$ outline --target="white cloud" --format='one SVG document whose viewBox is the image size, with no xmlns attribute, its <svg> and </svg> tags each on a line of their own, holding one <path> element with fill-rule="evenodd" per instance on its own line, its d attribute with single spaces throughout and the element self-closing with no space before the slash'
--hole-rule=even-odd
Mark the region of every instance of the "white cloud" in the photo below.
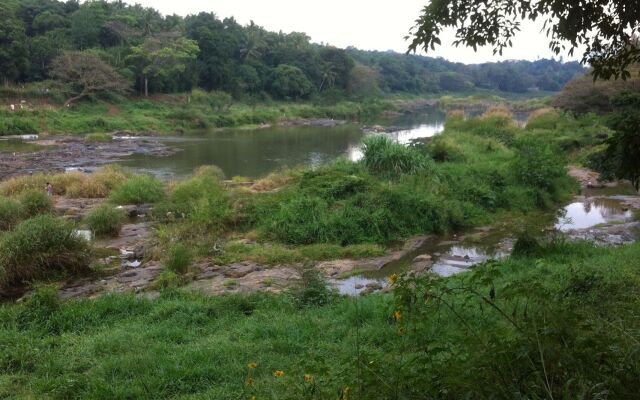
<svg viewBox="0 0 640 400">
<path fill-rule="evenodd" d="M 393 50 L 404 53 L 409 45 L 404 39 L 427 0 L 398 0 L 394 2 L 375 0 L 332 0 L 316 1 L 290 0 L 222 0 L 212 1 L 190 0 L 124 0 L 130 3 L 137 3 L 158 9 L 162 14 L 171 14 L 186 15 L 201 12 L 213 12 L 221 18 L 233 16 L 239 23 L 246 24 L 251 20 L 269 30 L 289 32 L 294 31 L 307 33 L 316 43 L 322 42 L 341 47 L 354 46 L 362 49 L 373 50 Z M 550 58 L 554 55 L 548 48 L 548 39 L 540 31 L 541 23 L 526 22 L 521 32 L 514 38 L 514 47 L 506 50 L 502 57 L 493 56 L 491 48 L 483 48 L 476 52 L 469 48 L 452 46 L 453 32 L 446 32 L 440 47 L 427 55 L 465 63 L 475 63 L 511 59 L 521 59 L 534 60 L 540 58 Z M 569 59 L 565 53 L 565 59 Z"/>
</svg>

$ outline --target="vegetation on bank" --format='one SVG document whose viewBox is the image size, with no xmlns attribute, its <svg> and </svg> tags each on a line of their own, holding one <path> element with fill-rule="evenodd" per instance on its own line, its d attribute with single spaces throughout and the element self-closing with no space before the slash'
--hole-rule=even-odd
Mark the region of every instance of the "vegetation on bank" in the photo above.
<svg viewBox="0 0 640 400">
<path fill-rule="evenodd" d="M 147 175 L 134 175 L 118 167 L 105 167 L 92 174 L 73 173 L 16 177 L 0 183 L 0 213 L 11 216 L 1 227 L 10 232 L 20 221 L 51 211 L 51 201 L 43 194 L 46 182 L 52 183 L 55 194 L 68 197 L 102 198 L 108 202 L 89 214 L 81 224 L 100 236 L 117 235 L 124 220 L 116 205 L 153 204 L 152 218 L 157 222 L 157 248 L 152 257 L 169 260 L 177 245 L 187 245 L 191 258 L 205 258 L 221 265 L 246 260 L 271 265 L 351 257 L 360 258 L 380 255 L 388 248 L 412 235 L 449 232 L 489 223 L 492 218 L 506 213 L 515 214 L 550 208 L 570 195 L 575 187 L 565 170 L 566 161 L 576 158 L 575 150 L 596 145 L 604 140 L 596 118 L 588 116 L 577 118 L 552 110 L 541 111 L 532 115 L 526 128 L 516 125 L 507 109 L 493 109 L 479 117 L 467 118 L 462 111 L 450 113 L 443 133 L 427 144 L 405 147 L 381 136 L 372 136 L 365 141 L 362 160 L 357 162 L 342 160 L 314 169 L 302 168 L 272 174 L 248 186 L 224 182 L 221 169 L 211 166 L 199 168 L 192 177 L 180 182 L 163 183 Z M 174 273 L 186 270 L 176 266 Z"/>
<path fill-rule="evenodd" d="M 640 325 L 638 316 L 640 244 L 614 249 L 593 248 L 588 244 L 543 243 L 535 254 L 484 265 L 455 278 L 394 278 L 394 294 L 339 299 L 310 287 L 306 294 L 207 297 L 173 290 L 164 291 L 157 301 L 131 295 L 108 295 L 95 300 L 58 301 L 55 292 L 42 288 L 24 304 L 0 306 L 0 395 L 21 398 L 35 397 L 101 399 L 122 397 L 248 399 L 253 398 L 305 399 L 498 398 L 633 398 L 638 390 Z"/>
<path fill-rule="evenodd" d="M 330 119 L 360 121 L 368 120 L 379 116 L 385 111 L 395 111 L 394 100 L 376 99 L 357 101 L 342 101 L 330 104 L 323 104 L 307 102 L 292 103 L 280 102 L 267 102 L 255 104 L 233 101 L 225 94 L 195 91 L 190 94 L 165 96 L 149 100 L 112 99 L 110 103 L 94 101 L 81 103 L 72 109 L 53 108 L 36 105 L 27 110 L 16 111 L 0 110 L 0 135 L 13 135 L 47 133 L 52 134 L 74 134 L 122 132 L 178 134 L 195 132 L 218 128 L 252 126 L 284 122 L 301 119 Z M 110 136 L 91 134 L 86 140 L 97 142 L 110 141 Z M 214 107 L 212 103 L 222 103 Z"/>
</svg>

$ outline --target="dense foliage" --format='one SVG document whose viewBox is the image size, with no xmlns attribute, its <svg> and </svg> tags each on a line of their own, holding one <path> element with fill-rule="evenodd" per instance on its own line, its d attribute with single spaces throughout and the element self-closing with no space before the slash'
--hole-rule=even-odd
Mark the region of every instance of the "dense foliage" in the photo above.
<svg viewBox="0 0 640 400">
<path fill-rule="evenodd" d="M 454 92 L 488 89 L 510 92 L 524 92 L 534 90 L 557 91 L 570 79 L 584 71 L 577 63 L 564 63 L 548 60 L 529 62 L 510 62 L 470 65 L 451 63 L 444 60 L 386 52 L 370 52 L 313 44 L 308 36 L 302 33 L 270 32 L 252 23 L 243 27 L 232 18 L 220 19 L 213 13 L 202 13 L 185 17 L 160 15 L 156 10 L 137 5 L 131 6 L 119 1 L 62 2 L 55 0 L 9 0 L 2 3 L 3 22 L 1 30 L 0 70 L 6 82 L 40 82 L 63 74 L 54 74 L 52 67 L 71 55 L 85 54 L 96 64 L 110 73 L 108 69 L 93 57 L 98 57 L 125 78 L 129 79 L 138 93 L 162 93 L 187 91 L 196 87 L 227 92 L 237 97 L 288 99 L 308 98 L 315 95 L 330 98 L 346 96 L 371 96 L 382 92 Z M 51 83 L 46 83 L 37 89 L 42 96 L 55 86 Z M 76 83 L 76 95 L 83 93 Z"/>
</svg>

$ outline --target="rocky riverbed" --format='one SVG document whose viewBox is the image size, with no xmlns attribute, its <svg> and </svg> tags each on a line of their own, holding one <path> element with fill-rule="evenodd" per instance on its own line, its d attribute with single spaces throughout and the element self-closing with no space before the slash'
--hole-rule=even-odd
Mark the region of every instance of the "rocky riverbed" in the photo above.
<svg viewBox="0 0 640 400">
<path fill-rule="evenodd" d="M 14 176 L 46 172 L 63 172 L 71 169 L 86 170 L 92 170 L 100 166 L 118 162 L 132 155 L 139 154 L 153 156 L 166 156 L 175 154 L 178 150 L 150 137 L 138 138 L 121 135 L 114 135 L 114 140 L 106 143 L 91 143 L 82 138 L 70 137 L 64 137 L 44 139 L 38 139 L 28 142 L 41 147 L 41 151 L 15 152 L 0 152 L 0 179 L 5 179 Z"/>
</svg>

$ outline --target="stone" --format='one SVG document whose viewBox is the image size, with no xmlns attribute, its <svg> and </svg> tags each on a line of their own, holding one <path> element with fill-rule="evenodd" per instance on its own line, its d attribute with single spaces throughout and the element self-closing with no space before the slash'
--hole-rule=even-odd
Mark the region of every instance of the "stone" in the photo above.
<svg viewBox="0 0 640 400">
<path fill-rule="evenodd" d="M 229 278 L 233 278 L 235 279 L 244 277 L 250 273 L 261 269 L 261 267 L 254 263 L 244 262 L 246 263 L 239 263 L 233 264 L 227 267 L 227 268 L 223 273 L 225 277 Z"/>
<path fill-rule="evenodd" d="M 431 261 L 432 257 L 431 255 L 427 254 L 421 254 L 423 255 L 419 255 L 413 259 L 414 264 L 415 263 L 427 261 Z"/>
</svg>

